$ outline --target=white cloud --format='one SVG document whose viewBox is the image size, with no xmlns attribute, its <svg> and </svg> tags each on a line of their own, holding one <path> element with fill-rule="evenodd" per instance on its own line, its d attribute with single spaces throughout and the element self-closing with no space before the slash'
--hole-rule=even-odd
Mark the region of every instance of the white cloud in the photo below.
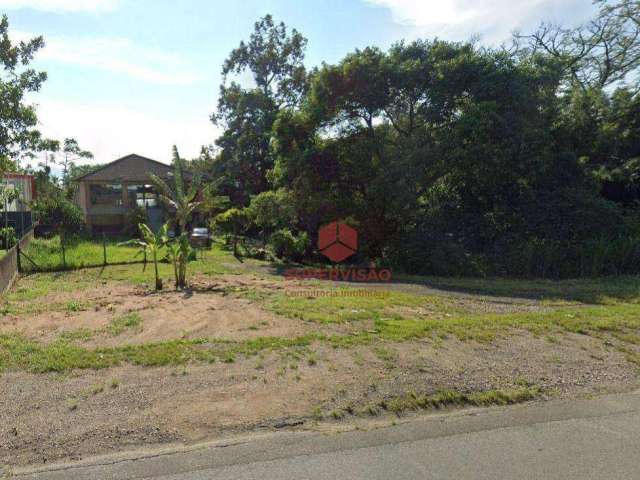
<svg viewBox="0 0 640 480">
<path fill-rule="evenodd" d="M 90 38 L 46 35 L 45 40 L 45 47 L 37 55 L 36 60 L 46 60 L 64 64 L 71 64 L 84 66 L 125 75 L 150 83 L 166 85 L 189 85 L 197 81 L 201 78 L 181 56 L 158 49 L 138 45 L 127 39 L 119 38 Z M 28 32 L 14 32 L 11 36 L 17 40 L 26 40 L 38 36 Z"/>
<path fill-rule="evenodd" d="M 208 114 L 205 107 L 202 112 L 183 113 L 169 112 L 159 115 L 111 104 L 100 104 L 76 103 L 49 100 L 40 102 L 38 109 L 38 116 L 41 125 L 40 129 L 46 137 L 60 139 L 71 136 L 77 139 L 81 147 L 92 152 L 96 158 L 91 163 L 106 163 L 131 153 L 136 153 L 169 164 L 172 145 L 177 145 L 181 154 L 188 158 L 197 156 L 201 145 L 212 143 L 219 134 L 218 130 L 208 119 Z"/>
<path fill-rule="evenodd" d="M 97 12 L 112 11 L 118 8 L 121 0 L 0 0 L 0 8 L 13 9 L 28 8 L 45 11 L 51 11 L 55 12 L 59 11 L 78 12 Z"/>
<path fill-rule="evenodd" d="M 464 40 L 478 33 L 484 43 L 495 44 L 509 39 L 513 30 L 522 28 L 527 29 L 533 27 L 542 20 L 555 20 L 569 18 L 571 23 L 579 22 L 590 15 L 592 9 L 591 0 L 494 0 L 490 1 L 482 0 L 363 0 L 369 4 L 389 8 L 395 22 L 404 25 L 415 28 L 420 35 L 433 36 L 455 40 Z"/>
</svg>

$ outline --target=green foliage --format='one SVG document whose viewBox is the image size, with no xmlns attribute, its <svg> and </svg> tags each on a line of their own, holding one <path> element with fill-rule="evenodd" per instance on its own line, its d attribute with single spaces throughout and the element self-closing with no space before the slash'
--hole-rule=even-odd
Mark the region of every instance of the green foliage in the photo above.
<svg viewBox="0 0 640 480">
<path fill-rule="evenodd" d="M 68 241 L 75 237 L 83 231 L 85 226 L 83 213 L 77 205 L 63 196 L 58 190 L 52 195 L 39 197 L 34 206 L 33 210 L 38 220 L 41 224 L 53 226 L 55 230 L 60 236 L 62 241 Z"/>
<path fill-rule="evenodd" d="M 0 248 L 7 249 L 11 248 L 16 245 L 17 241 L 16 233 L 14 227 L 2 227 L 0 230 Z"/>
<path fill-rule="evenodd" d="M 226 236 L 227 243 L 232 242 L 234 255 L 238 256 L 238 246 L 239 238 L 246 230 L 249 226 L 250 222 L 246 207 L 245 209 L 231 208 L 222 213 L 218 214 L 214 219 L 212 223 L 212 229 Z"/>
<path fill-rule="evenodd" d="M 47 77 L 46 73 L 37 71 L 28 67 L 36 52 L 44 46 L 44 41 L 42 37 L 37 37 L 27 41 L 14 44 L 11 40 L 9 34 L 9 24 L 7 16 L 3 14 L 0 18 L 0 172 L 12 167 L 11 159 L 21 151 L 39 148 L 43 140 L 36 127 L 38 122 L 34 106 L 27 102 L 25 97 L 33 92 L 38 92 Z"/>
<path fill-rule="evenodd" d="M 167 254 L 173 266 L 174 270 L 175 285 L 176 289 L 181 289 L 186 287 L 187 285 L 186 275 L 188 262 L 194 253 L 194 251 L 189 242 L 188 234 L 183 233 L 176 239 L 172 241 L 167 237 L 164 238 L 164 242 L 167 248 Z"/>
<path fill-rule="evenodd" d="M 272 126 L 280 109 L 298 104 L 307 86 L 307 75 L 303 61 L 307 40 L 294 29 L 289 33 L 284 23 L 276 24 L 270 14 L 255 23 L 253 32 L 248 42 L 243 42 L 231 52 L 223 66 L 224 81 L 221 85 L 217 111 L 212 116 L 212 121 L 224 128 L 224 133 L 215 141 L 221 152 L 211 162 L 212 173 L 223 180 L 221 187 L 225 195 L 229 196 L 234 206 L 246 206 L 250 197 L 268 189 L 267 173 L 273 166 L 273 158 L 270 148 Z M 255 88 L 244 88 L 229 76 L 249 74 L 255 82 Z"/>
<path fill-rule="evenodd" d="M 183 160 L 180 156 L 176 146 L 173 146 L 173 153 L 174 181 L 172 186 L 154 174 L 150 174 L 150 179 L 159 193 L 159 198 L 169 207 L 175 211 L 175 220 L 182 233 L 186 232 L 186 226 L 193 213 L 201 202 L 195 200 L 200 186 L 200 177 L 193 178 L 187 185 L 184 179 L 184 171 Z"/>
<path fill-rule="evenodd" d="M 144 208 L 139 206 L 132 207 L 134 208 L 129 208 L 125 214 L 123 233 L 126 237 L 133 237 L 139 234 L 139 225 L 147 221 L 147 213 Z"/>
<path fill-rule="evenodd" d="M 131 245 L 139 247 L 144 254 L 150 256 L 154 266 L 155 282 L 155 290 L 162 290 L 162 281 L 159 276 L 158 267 L 158 263 L 161 249 L 165 246 L 167 238 L 168 225 L 164 224 L 155 234 L 148 225 L 141 223 L 139 227 L 141 239 L 134 239 L 121 243 L 122 246 Z"/>
<path fill-rule="evenodd" d="M 519 36 L 513 50 L 480 47 L 477 43 L 421 40 L 397 43 L 385 51 L 371 46 L 351 52 L 335 64 L 325 64 L 306 75 L 301 62 L 306 40 L 295 31 L 289 36 L 268 17 L 257 23 L 251 39 L 232 52 L 223 69 L 225 79 L 216 119 L 227 128 L 218 143 L 221 153 L 204 152 L 202 158 L 236 205 L 245 208 L 250 221 L 246 235 L 270 240 L 280 256 L 300 259 L 304 249 L 295 243 L 303 230 L 313 242 L 322 224 L 346 218 L 359 232 L 358 261 L 387 264 L 408 272 L 444 275 L 569 277 L 636 272 L 635 240 L 640 234 L 624 218 L 637 215 L 640 196 L 640 98 L 637 87 L 640 45 L 636 1 L 597 2 L 600 9 L 589 23 L 573 28 L 544 25 L 530 36 Z M 253 73 L 257 88 L 245 89 L 227 78 L 229 74 Z M 239 227 L 230 221 L 225 228 L 236 237 Z"/>
<path fill-rule="evenodd" d="M 288 260 L 298 261 L 302 259 L 309 250 L 311 243 L 308 235 L 305 231 L 295 235 L 288 229 L 284 228 L 276 231 L 270 236 L 269 241 L 270 246 L 272 247 L 277 257 Z"/>
<path fill-rule="evenodd" d="M 246 209 L 247 216 L 253 225 L 255 225 L 264 237 L 279 229 L 290 228 L 296 225 L 296 216 L 295 205 L 289 192 L 284 189 L 280 189 L 275 191 L 267 191 L 252 197 L 250 205 Z"/>
</svg>

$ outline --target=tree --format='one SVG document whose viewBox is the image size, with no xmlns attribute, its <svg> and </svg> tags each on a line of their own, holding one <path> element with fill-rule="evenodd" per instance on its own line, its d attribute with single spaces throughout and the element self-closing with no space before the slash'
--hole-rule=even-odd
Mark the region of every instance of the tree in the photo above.
<svg viewBox="0 0 640 480">
<path fill-rule="evenodd" d="M 52 226 L 59 235 L 62 252 L 63 261 L 63 265 L 66 265 L 66 245 L 79 235 L 85 226 L 83 213 L 76 204 L 64 197 L 61 191 L 59 190 L 52 195 L 39 197 L 34 206 L 34 211 L 40 223 L 46 225 Z"/>
<path fill-rule="evenodd" d="M 199 190 L 201 181 L 199 177 L 194 177 L 188 186 L 184 180 L 183 161 L 180 156 L 177 147 L 173 146 L 173 185 L 169 184 L 154 174 L 149 175 L 154 187 L 158 190 L 160 200 L 171 209 L 175 211 L 175 218 L 181 234 L 185 234 L 187 224 L 192 214 L 201 203 L 195 200 Z"/>
<path fill-rule="evenodd" d="M 81 159 L 93 159 L 93 154 L 89 151 L 81 149 L 76 139 L 72 138 L 65 138 L 63 144 L 63 158 L 60 164 L 63 168 L 63 178 L 62 176 L 63 185 L 68 186 L 73 177 L 70 172 L 76 171 L 76 167 L 75 162 Z"/>
<path fill-rule="evenodd" d="M 224 132 L 216 142 L 221 152 L 211 161 L 213 173 L 223 177 L 223 194 L 228 195 L 236 206 L 246 206 L 250 197 L 268 189 L 267 173 L 273 166 L 273 159 L 270 150 L 271 129 L 280 108 L 297 106 L 306 89 L 307 77 L 303 61 L 307 40 L 294 29 L 289 34 L 284 23 L 276 24 L 270 14 L 257 21 L 248 44 L 242 41 L 223 64 L 223 84 L 221 85 L 217 111 L 211 117 L 213 122 L 224 127 Z M 234 81 L 229 81 L 229 76 L 250 72 L 254 86 L 243 86 Z"/>
<path fill-rule="evenodd" d="M 29 149 L 38 149 L 42 141 L 41 136 L 37 129 L 37 119 L 35 107 L 26 103 L 25 97 L 30 93 L 39 91 L 47 77 L 46 73 L 37 71 L 28 67 L 35 53 L 45 45 L 42 37 L 36 37 L 26 42 L 22 41 L 14 45 L 9 38 L 9 23 L 6 15 L 1 15 L 0 20 L 0 172 L 13 166 L 11 162 L 22 151 Z"/>
<path fill-rule="evenodd" d="M 270 191 L 264 192 L 252 198 L 249 207 L 246 208 L 247 215 L 250 220 L 260 231 L 264 242 L 270 234 L 279 229 L 294 227 L 296 222 L 296 213 L 293 199 L 285 189 L 280 189 L 276 191 Z"/>
<path fill-rule="evenodd" d="M 570 83 L 575 84 L 586 90 L 590 88 L 603 88 L 630 77 L 636 86 L 635 90 L 640 91 L 640 79 L 636 73 L 640 64 L 640 3 L 636 0 L 621 0 L 611 3 L 606 0 L 597 0 L 593 2 L 600 6 L 598 14 L 590 21 L 575 28 L 565 28 L 561 26 L 545 23 L 541 24 L 537 31 L 529 35 L 517 36 L 517 39 L 527 41 L 530 49 L 534 52 L 540 51 L 552 56 L 561 61 L 569 78 Z"/>
<path fill-rule="evenodd" d="M 151 181 L 159 192 L 159 198 L 175 212 L 175 219 L 180 231 L 180 235 L 176 240 L 180 247 L 180 255 L 176 257 L 177 262 L 177 271 L 178 275 L 176 276 L 177 288 L 182 288 L 186 287 L 186 270 L 190 252 L 189 247 L 189 239 L 187 229 L 187 224 L 192 214 L 201 203 L 200 201 L 196 201 L 200 186 L 200 177 L 193 178 L 188 186 L 184 183 L 183 161 L 180 156 L 176 146 L 173 146 L 173 155 L 174 177 L 173 188 L 162 179 L 156 175 L 150 174 Z"/>
<path fill-rule="evenodd" d="M 231 208 L 222 213 L 218 214 L 214 219 L 212 223 L 212 227 L 227 236 L 227 242 L 230 237 L 232 244 L 234 256 L 239 257 L 238 247 L 237 249 L 239 235 L 243 235 L 249 224 L 249 220 L 246 209 Z"/>
</svg>

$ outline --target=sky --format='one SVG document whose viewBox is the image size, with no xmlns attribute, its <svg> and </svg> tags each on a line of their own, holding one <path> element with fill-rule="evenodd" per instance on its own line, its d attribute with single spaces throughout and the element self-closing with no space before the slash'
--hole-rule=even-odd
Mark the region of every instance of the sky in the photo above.
<svg viewBox="0 0 640 480">
<path fill-rule="evenodd" d="M 399 40 L 436 37 L 448 40 L 465 40 L 477 35 L 483 44 L 496 45 L 509 40 L 512 31 L 530 32 L 543 20 L 573 26 L 592 16 L 594 8 L 589 0 L 180 0 L 0 0 L 0 11 L 9 17 L 11 37 L 20 40 L 43 34 L 47 46 L 36 55 L 34 66 L 48 72 L 48 81 L 30 101 L 37 104 L 41 131 L 50 138 L 74 137 L 96 156 L 92 163 L 106 163 L 132 152 L 169 163 L 172 144 L 177 145 L 182 155 L 188 158 L 198 155 L 201 145 L 212 144 L 221 131 L 208 120 L 216 107 L 222 64 L 228 53 L 252 32 L 254 22 L 267 13 L 302 32 L 308 39 L 306 63 L 310 68 L 324 62 L 333 63 L 357 48 L 376 46 L 385 49 Z"/>
</svg>

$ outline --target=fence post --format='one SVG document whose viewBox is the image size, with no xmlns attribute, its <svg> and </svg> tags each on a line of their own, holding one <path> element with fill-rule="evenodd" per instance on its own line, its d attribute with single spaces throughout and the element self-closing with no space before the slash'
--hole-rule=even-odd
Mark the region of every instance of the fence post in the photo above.
<svg viewBox="0 0 640 480">
<path fill-rule="evenodd" d="M 17 265 L 17 267 L 18 273 L 22 273 L 21 258 L 21 254 L 20 241 L 18 241 L 16 245 Z"/>
<path fill-rule="evenodd" d="M 104 232 L 103 233 L 103 265 L 106 266 L 107 264 L 107 257 L 106 242 L 106 238 Z"/>
<path fill-rule="evenodd" d="M 67 270 L 66 269 L 66 255 L 64 242 L 63 238 L 65 237 L 61 233 L 60 240 L 62 252 L 63 269 Z"/>
</svg>

